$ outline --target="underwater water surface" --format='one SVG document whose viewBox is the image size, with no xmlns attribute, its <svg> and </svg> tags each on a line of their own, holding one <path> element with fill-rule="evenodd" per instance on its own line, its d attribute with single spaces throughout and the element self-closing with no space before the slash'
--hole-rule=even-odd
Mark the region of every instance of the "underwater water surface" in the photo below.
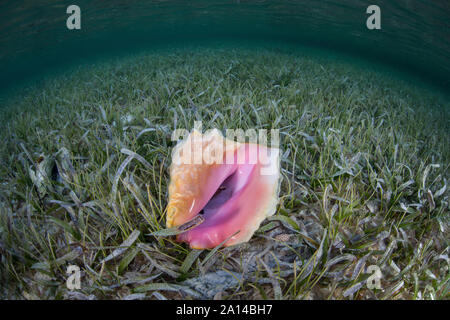
<svg viewBox="0 0 450 320">
<path fill-rule="evenodd" d="M 0 67 L 2 74 L 0 81 L 1 88 L 15 85 L 30 76 L 39 76 L 54 68 L 62 68 L 78 61 L 87 61 L 107 55 L 118 55 L 152 47 L 161 43 L 169 43 L 174 46 L 184 43 L 216 41 L 230 39 L 243 41 L 252 40 L 271 41 L 275 40 L 321 47 L 330 51 L 334 50 L 380 62 L 407 72 L 448 91 L 450 84 L 448 74 L 450 70 L 450 4 L 446 1 L 403 0 L 397 1 L 376 1 L 381 10 L 381 30 L 369 30 L 366 26 L 366 8 L 373 3 L 369 1 L 318 1 L 269 0 L 249 1 L 241 0 L 167 1 L 124 1 L 120 0 L 104 1 L 41 1 L 3 1 L 0 5 Z M 66 25 L 66 8 L 71 4 L 77 4 L 81 10 L 81 30 L 67 30 Z"/>
</svg>

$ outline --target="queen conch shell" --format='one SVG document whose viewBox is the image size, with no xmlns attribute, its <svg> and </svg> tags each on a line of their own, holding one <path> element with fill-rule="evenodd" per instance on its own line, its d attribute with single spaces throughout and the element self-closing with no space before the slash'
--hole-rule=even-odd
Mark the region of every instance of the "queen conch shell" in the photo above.
<svg viewBox="0 0 450 320">
<path fill-rule="evenodd" d="M 166 226 L 169 228 L 182 226 L 198 216 L 202 217 L 202 223 L 178 235 L 177 240 L 181 242 L 188 242 L 191 248 L 199 249 L 215 247 L 223 242 L 223 246 L 230 246 L 248 241 L 264 219 L 274 214 L 278 201 L 279 183 L 280 177 L 279 148 L 271 148 L 254 143 L 241 143 L 226 139 L 222 135 L 216 128 L 204 134 L 194 129 L 187 138 L 177 144 L 172 153 L 172 163 L 170 169 L 169 200 L 168 199 Z"/>
</svg>

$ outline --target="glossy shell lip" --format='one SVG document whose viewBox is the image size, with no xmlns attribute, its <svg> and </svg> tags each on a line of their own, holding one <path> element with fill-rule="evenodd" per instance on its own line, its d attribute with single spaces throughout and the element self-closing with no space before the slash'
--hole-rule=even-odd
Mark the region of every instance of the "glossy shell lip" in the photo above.
<svg viewBox="0 0 450 320">
<path fill-rule="evenodd" d="M 184 225 L 201 213 L 203 219 L 202 223 L 177 236 L 177 241 L 186 242 L 194 249 L 212 248 L 222 243 L 228 246 L 248 241 L 264 219 L 275 213 L 278 201 L 279 181 L 279 149 L 251 143 L 238 143 L 224 138 L 218 130 L 213 130 L 203 135 L 195 130 L 174 148 L 172 155 L 172 164 L 170 170 L 171 180 L 169 186 L 169 198 L 166 223 L 167 227 L 178 227 Z M 193 161 L 195 152 L 202 152 L 203 149 L 203 160 L 199 162 Z M 214 155 L 216 162 L 206 159 L 206 153 Z"/>
</svg>

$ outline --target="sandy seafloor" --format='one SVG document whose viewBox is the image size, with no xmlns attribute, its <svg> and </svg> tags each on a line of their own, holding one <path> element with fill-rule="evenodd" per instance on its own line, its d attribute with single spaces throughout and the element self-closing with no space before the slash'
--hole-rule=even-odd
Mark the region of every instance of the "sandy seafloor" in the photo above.
<svg viewBox="0 0 450 320">
<path fill-rule="evenodd" d="M 296 299 L 413 299 L 448 298 L 448 257 L 449 99 L 416 77 L 352 57 L 306 48 L 274 44 L 239 46 L 215 44 L 175 48 L 167 47 L 120 57 L 109 57 L 45 74 L 16 89 L 10 97 L 2 97 L 0 192 L 0 266 L 1 296 L 12 298 L 130 299 L 195 298 L 250 299 L 267 298 Z M 282 178 L 279 204 L 275 217 L 265 221 L 249 243 L 211 251 L 192 250 L 185 244 L 176 243 L 171 236 L 154 236 L 150 234 L 164 228 L 172 142 L 170 136 L 175 127 L 191 129 L 195 120 L 203 121 L 204 128 L 280 129 L 282 141 Z M 65 286 L 67 265 L 78 265 L 83 271 L 81 290 L 71 291 Z M 377 265 L 382 273 L 380 289 L 369 289 L 367 267 Z M 127 155 L 135 153 L 141 155 L 126 163 Z M 129 247 L 115 252 L 124 241 Z"/>
</svg>

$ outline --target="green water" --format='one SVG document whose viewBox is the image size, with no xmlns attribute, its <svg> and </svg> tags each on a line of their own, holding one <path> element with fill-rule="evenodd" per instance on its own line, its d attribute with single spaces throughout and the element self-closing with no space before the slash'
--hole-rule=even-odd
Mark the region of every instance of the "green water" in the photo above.
<svg viewBox="0 0 450 320">
<path fill-rule="evenodd" d="M 123 0 L 95 1 L 70 1 L 35 0 L 31 1 L 3 1 L 0 5 L 0 92 L 7 92 L 31 79 L 35 79 L 49 74 L 53 70 L 63 70 L 69 66 L 148 49 L 162 44 L 175 47 L 183 44 L 228 41 L 247 42 L 252 39 L 261 42 L 282 42 L 322 48 L 329 52 L 342 52 L 350 58 L 356 57 L 383 64 L 394 70 L 399 70 L 412 79 L 419 79 L 438 88 L 445 93 L 449 93 L 450 49 L 450 1 L 420 1 L 416 0 L 376 1 L 381 10 L 381 30 L 369 30 L 366 26 L 366 8 L 373 3 L 369 1 L 330 1 L 326 0 L 292 1 L 279 0 L 264 1 L 224 0 L 190 1 L 127 1 Z M 81 8 L 81 30 L 68 30 L 66 26 L 66 8 L 73 3 Z"/>
<path fill-rule="evenodd" d="M 148 298 L 293 299 L 448 299 L 448 265 L 444 259 L 448 250 L 450 134 L 450 1 L 411 0 L 343 1 L 230 0 L 224 1 L 48 0 L 0 1 L 0 241 L 0 299 L 103 299 Z M 245 245 L 192 252 L 186 244 L 176 244 L 166 225 L 171 181 L 181 181 L 173 177 L 174 129 L 192 129 L 201 119 L 203 132 L 209 129 L 279 130 L 281 139 L 279 197 L 276 214 Z M 180 199 L 202 199 L 211 192 L 193 175 L 205 176 L 201 165 L 180 189 Z M 66 267 L 78 264 L 83 270 L 81 290 L 68 289 Z M 81 7 L 81 30 L 68 30 L 66 8 L 73 3 Z M 368 30 L 366 7 L 376 3 L 381 9 L 381 30 Z M 370 289 L 364 268 L 379 265 L 383 288 Z M 229 230 L 227 220 L 240 213 L 238 208 L 220 221 L 217 229 Z M 254 180 L 251 176 L 242 188 L 256 186 L 256 193 L 266 179 Z M 248 211 L 238 228 L 245 231 L 253 218 Z"/>
</svg>

